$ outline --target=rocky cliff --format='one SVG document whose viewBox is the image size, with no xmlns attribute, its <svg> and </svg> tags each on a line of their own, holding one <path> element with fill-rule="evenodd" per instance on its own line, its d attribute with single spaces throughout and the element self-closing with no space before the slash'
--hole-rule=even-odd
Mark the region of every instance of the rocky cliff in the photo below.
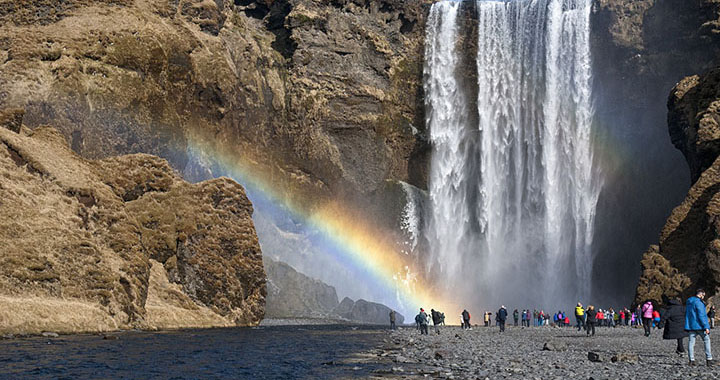
<svg viewBox="0 0 720 380">
<path fill-rule="evenodd" d="M 0 107 L 25 107 L 27 125 L 32 128 L 50 123 L 57 127 L 81 156 L 94 159 L 139 152 L 159 155 L 191 180 L 204 180 L 223 173 L 211 158 L 216 151 L 261 167 L 277 184 L 323 198 L 342 193 L 367 194 L 377 189 L 385 179 L 401 179 L 424 186 L 427 145 L 422 138 L 422 60 L 424 4 L 430 1 L 298 0 L 98 0 L 40 1 L 0 0 Z"/>
<path fill-rule="evenodd" d="M 649 298 L 659 302 L 663 294 L 688 296 L 698 287 L 704 287 L 712 298 L 718 294 L 720 283 L 720 147 L 717 142 L 720 137 L 720 67 L 705 74 L 688 77 L 679 82 L 673 90 L 668 101 L 668 123 L 673 142 L 685 155 L 692 170 L 692 176 L 696 179 L 683 203 L 674 209 L 661 233 L 659 246 L 651 246 L 642 262 L 643 269 L 636 295 L 637 303 Z"/>
<path fill-rule="evenodd" d="M 371 324 L 384 325 L 389 323 L 390 308 L 381 304 L 362 300 L 354 301 L 348 297 L 344 298 L 342 302 L 338 302 L 337 292 L 335 288 L 318 280 L 299 273 L 288 264 L 270 259 L 264 260 L 267 276 L 268 287 L 265 317 L 271 319 L 313 319 L 329 322 Z M 396 318 L 397 324 L 402 324 L 404 320 L 403 316 L 397 312 Z"/>
<path fill-rule="evenodd" d="M 673 207 L 677 206 L 686 195 L 692 179 L 680 152 L 675 149 L 667 137 L 666 109 L 667 95 L 679 80 L 687 76 L 704 72 L 720 64 L 720 2 L 713 0 L 593 0 L 591 43 L 595 85 L 594 91 L 596 115 L 595 120 L 602 131 L 597 140 L 596 158 L 603 165 L 605 185 L 599 201 L 596 235 L 594 293 L 610 296 L 602 302 L 612 302 L 633 292 L 634 282 L 623 280 L 639 276 L 639 253 L 653 243 Z M 617 280 L 607 281 L 610 270 Z M 632 263 L 618 267 L 617 262 Z"/>
<path fill-rule="evenodd" d="M 71 150 L 62 134 L 49 127 L 29 128 L 22 126 L 22 109 L 0 113 L 0 215 L 0 333 L 77 332 L 137 328 L 143 329 L 250 325 L 257 324 L 264 317 L 265 277 L 260 249 L 251 218 L 252 207 L 240 185 L 224 177 L 192 185 L 183 181 L 165 160 L 150 155 L 140 154 L 96 160 L 83 159 Z"/>
</svg>

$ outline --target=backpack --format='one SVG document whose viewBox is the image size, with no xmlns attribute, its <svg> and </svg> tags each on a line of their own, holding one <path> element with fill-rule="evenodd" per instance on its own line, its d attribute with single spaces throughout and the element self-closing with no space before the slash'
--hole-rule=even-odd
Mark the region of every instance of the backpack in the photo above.
<svg viewBox="0 0 720 380">
<path fill-rule="evenodd" d="M 421 315 L 422 314 L 417 314 L 415 318 L 415 322 L 419 324 L 423 323 L 422 322 L 422 318 L 423 319 Z"/>
</svg>

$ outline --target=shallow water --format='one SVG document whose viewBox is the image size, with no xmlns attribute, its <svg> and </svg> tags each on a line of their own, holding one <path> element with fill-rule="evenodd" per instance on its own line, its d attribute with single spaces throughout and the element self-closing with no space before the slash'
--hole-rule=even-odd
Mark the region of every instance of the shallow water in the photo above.
<svg viewBox="0 0 720 380">
<path fill-rule="evenodd" d="M 102 336 L 91 335 L 63 336 L 56 338 L 37 337 L 4 341 L 0 341 L 0 378 L 67 379 L 221 379 L 272 379 L 305 378 L 320 379 L 365 377 L 378 367 L 365 364 L 342 363 L 354 353 L 370 349 L 379 344 L 386 332 L 376 328 L 337 326 L 287 326 L 273 327 L 191 330 L 163 332 L 128 332 L 117 334 L 118 340 L 103 340 Z"/>
</svg>

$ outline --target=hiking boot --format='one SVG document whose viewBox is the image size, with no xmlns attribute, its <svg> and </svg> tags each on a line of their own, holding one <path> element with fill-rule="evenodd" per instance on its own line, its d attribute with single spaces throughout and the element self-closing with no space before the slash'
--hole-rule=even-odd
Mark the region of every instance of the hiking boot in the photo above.
<svg viewBox="0 0 720 380">
<path fill-rule="evenodd" d="M 706 365 L 709 367 L 716 366 L 716 364 L 714 360 L 710 359 L 706 361 Z"/>
<path fill-rule="evenodd" d="M 696 366 L 696 362 L 694 360 L 690 360 L 689 362 L 689 366 Z"/>
</svg>

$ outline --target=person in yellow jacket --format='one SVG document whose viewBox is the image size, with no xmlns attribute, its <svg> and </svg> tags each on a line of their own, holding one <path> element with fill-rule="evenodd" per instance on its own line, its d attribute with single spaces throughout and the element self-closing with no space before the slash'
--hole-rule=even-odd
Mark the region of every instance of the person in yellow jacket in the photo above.
<svg viewBox="0 0 720 380">
<path fill-rule="evenodd" d="M 583 326 L 584 328 L 585 320 L 585 312 L 581 303 L 579 301 L 575 309 L 575 314 L 577 326 L 578 331 L 582 331 Z"/>
</svg>

